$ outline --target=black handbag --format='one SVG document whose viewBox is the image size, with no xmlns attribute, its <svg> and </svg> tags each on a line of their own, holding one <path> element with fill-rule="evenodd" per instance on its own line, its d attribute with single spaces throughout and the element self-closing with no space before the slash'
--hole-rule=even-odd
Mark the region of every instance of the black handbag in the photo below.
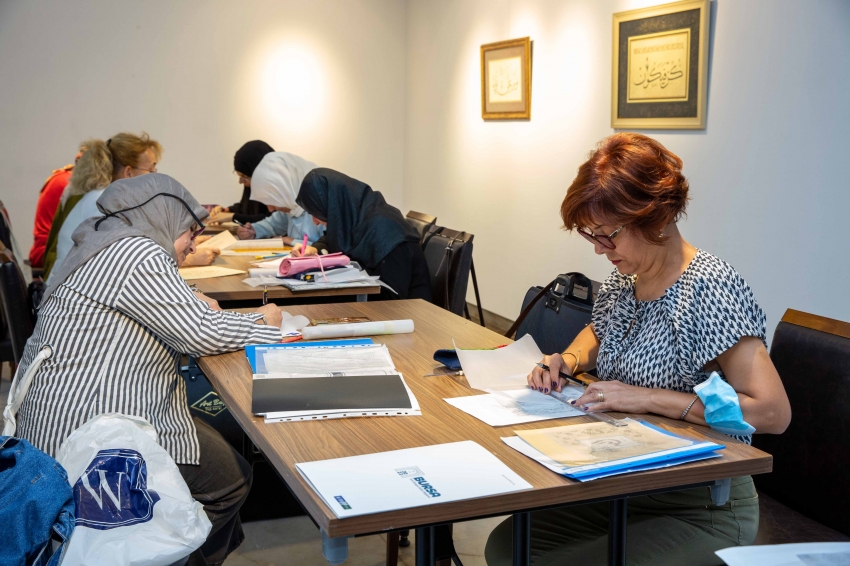
<svg viewBox="0 0 850 566">
<path fill-rule="evenodd" d="M 527 334 L 531 334 L 541 351 L 547 354 L 563 352 L 581 331 L 590 323 L 594 299 L 594 291 L 600 285 L 580 273 L 572 272 L 560 275 L 545 287 L 532 287 L 526 294 L 520 316 L 507 332 L 505 337 L 512 338 L 515 332 L 517 341 Z"/>
</svg>

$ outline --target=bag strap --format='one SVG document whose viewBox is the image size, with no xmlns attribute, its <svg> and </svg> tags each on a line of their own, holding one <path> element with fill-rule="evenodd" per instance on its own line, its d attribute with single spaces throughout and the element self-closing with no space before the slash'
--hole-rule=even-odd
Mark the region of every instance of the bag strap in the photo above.
<svg viewBox="0 0 850 566">
<path fill-rule="evenodd" d="M 536 303 L 555 285 L 557 278 L 541 289 L 537 294 L 522 311 L 520 315 L 517 319 L 511 326 L 504 336 L 507 338 L 513 338 L 518 328 L 528 315 Z"/>
</svg>

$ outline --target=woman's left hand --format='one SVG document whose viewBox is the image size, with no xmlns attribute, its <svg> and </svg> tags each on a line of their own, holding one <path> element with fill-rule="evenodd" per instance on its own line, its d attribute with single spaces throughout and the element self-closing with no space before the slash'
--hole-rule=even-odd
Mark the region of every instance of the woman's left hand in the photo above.
<svg viewBox="0 0 850 566">
<path fill-rule="evenodd" d="M 647 413 L 649 406 L 649 395 L 652 389 L 629 385 L 616 380 L 595 382 L 588 386 L 583 395 L 572 404 L 576 406 L 588 406 L 588 412 L 605 411 L 613 411 L 629 413 Z"/>
</svg>

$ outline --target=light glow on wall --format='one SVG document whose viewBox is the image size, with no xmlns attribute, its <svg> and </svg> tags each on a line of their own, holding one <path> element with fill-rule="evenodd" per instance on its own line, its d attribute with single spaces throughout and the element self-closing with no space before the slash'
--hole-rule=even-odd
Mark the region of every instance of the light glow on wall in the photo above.
<svg viewBox="0 0 850 566">
<path fill-rule="evenodd" d="M 272 121 L 274 126 L 288 133 L 304 133 L 320 127 L 327 117 L 328 82 L 325 66 L 315 50 L 307 42 L 290 40 L 275 43 L 262 50 L 262 62 L 259 66 L 260 95 L 264 118 Z"/>
</svg>

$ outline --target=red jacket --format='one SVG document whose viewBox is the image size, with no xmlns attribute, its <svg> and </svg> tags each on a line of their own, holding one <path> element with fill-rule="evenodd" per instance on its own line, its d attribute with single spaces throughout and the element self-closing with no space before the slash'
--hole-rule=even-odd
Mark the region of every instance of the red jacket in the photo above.
<svg viewBox="0 0 850 566">
<path fill-rule="evenodd" d="M 70 179 L 74 165 L 70 164 L 60 169 L 54 170 L 45 183 L 42 189 L 37 203 L 33 235 L 34 239 L 29 255 L 30 262 L 32 267 L 43 267 L 46 244 L 54 216 L 57 210 L 62 194 Z"/>
</svg>

